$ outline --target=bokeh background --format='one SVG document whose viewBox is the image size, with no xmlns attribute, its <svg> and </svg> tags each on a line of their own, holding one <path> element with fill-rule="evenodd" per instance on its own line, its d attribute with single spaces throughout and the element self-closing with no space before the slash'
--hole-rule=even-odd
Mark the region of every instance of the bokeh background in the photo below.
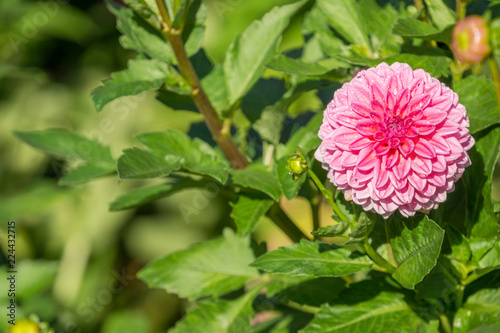
<svg viewBox="0 0 500 333">
<path fill-rule="evenodd" d="M 200 114 L 168 109 L 148 93 L 116 101 L 97 114 L 90 98 L 90 92 L 113 72 L 126 68 L 126 63 L 135 54 L 120 47 L 114 18 L 107 10 L 102 0 L 51 1 L 0 0 L 0 154 L 0 263 L 5 264 L 7 221 L 14 220 L 17 227 L 16 250 L 18 268 L 17 319 L 35 314 L 55 328 L 55 332 L 164 332 L 182 316 L 189 303 L 161 290 L 150 289 L 135 277 L 136 272 L 151 260 L 185 248 L 219 234 L 224 227 L 233 226 L 229 217 L 230 207 L 221 197 L 207 197 L 203 191 L 187 190 L 135 210 L 120 212 L 108 212 L 109 202 L 140 183 L 132 181 L 120 182 L 115 176 L 74 187 L 57 186 L 57 179 L 69 165 L 63 161 L 48 157 L 23 143 L 14 136 L 14 130 L 25 131 L 64 128 L 109 145 L 114 157 L 118 157 L 123 149 L 137 144 L 132 136 L 139 133 L 173 128 L 188 132 L 192 124 L 202 122 Z M 246 1 L 242 0 L 205 0 L 208 8 L 204 46 L 207 54 L 214 61 L 220 61 L 235 35 L 274 6 L 294 2 L 289 0 Z M 281 203 L 307 233 L 311 229 L 310 211 L 304 199 Z M 270 249 L 287 243 L 288 239 L 263 219 L 255 235 L 257 240 L 266 241 Z M 314 94 L 308 94 L 294 105 L 296 112 L 322 112 L 325 103 Z M 301 45 L 300 22 L 293 22 L 285 35 L 282 47 L 289 49 Z M 0 282 L 0 309 L 7 305 L 6 282 L 3 278 Z M 500 174 L 497 170 L 494 185 L 494 197 L 500 201 Z M 0 333 L 8 330 L 4 311 L 0 311 Z"/>
</svg>

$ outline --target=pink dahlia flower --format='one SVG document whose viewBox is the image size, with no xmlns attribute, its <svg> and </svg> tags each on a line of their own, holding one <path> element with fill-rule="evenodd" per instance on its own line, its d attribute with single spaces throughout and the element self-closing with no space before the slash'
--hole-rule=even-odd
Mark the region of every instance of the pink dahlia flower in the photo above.
<svg viewBox="0 0 500 333">
<path fill-rule="evenodd" d="M 373 211 L 387 218 L 398 209 L 406 217 L 412 216 L 418 211 L 428 212 L 446 200 L 447 194 L 454 190 L 454 183 L 459 179 L 470 162 L 467 152 L 475 143 L 468 130 L 469 123 L 465 107 L 459 103 L 457 94 L 421 69 L 414 70 L 407 64 L 395 63 L 389 66 L 384 62 L 376 67 L 361 71 L 351 80 L 335 92 L 333 100 L 328 104 L 319 133 L 322 142 L 314 155 L 328 172 L 328 177 L 333 184 L 344 193 L 346 199 L 361 205 L 367 211 Z"/>
</svg>

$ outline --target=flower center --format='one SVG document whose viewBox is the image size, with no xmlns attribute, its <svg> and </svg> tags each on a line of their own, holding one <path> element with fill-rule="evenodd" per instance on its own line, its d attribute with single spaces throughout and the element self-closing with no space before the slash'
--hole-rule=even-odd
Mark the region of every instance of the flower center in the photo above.
<svg viewBox="0 0 500 333">
<path fill-rule="evenodd" d="M 376 141 L 390 141 L 394 138 L 403 139 L 407 136 L 413 137 L 413 133 L 412 126 L 413 122 L 411 119 L 407 119 L 403 120 L 399 116 L 395 116 L 388 119 L 377 123 L 378 129 L 374 136 Z"/>
</svg>

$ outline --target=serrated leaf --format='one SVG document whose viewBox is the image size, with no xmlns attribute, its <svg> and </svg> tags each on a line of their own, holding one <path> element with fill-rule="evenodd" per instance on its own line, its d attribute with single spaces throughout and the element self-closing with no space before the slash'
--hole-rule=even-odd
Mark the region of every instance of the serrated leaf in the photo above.
<svg viewBox="0 0 500 333">
<path fill-rule="evenodd" d="M 443 0 L 423 0 L 426 4 L 426 8 L 429 13 L 431 17 L 432 21 L 437 28 L 442 30 L 447 27 L 455 24 L 456 20 L 456 16 L 453 10 L 446 5 Z"/>
<path fill-rule="evenodd" d="M 491 268 L 496 269 L 500 268 L 500 242 L 498 238 L 497 238 L 494 246 L 485 253 L 479 261 L 478 263 L 478 267 L 481 268 Z"/>
<path fill-rule="evenodd" d="M 406 219 L 401 219 L 393 218 L 386 222 L 388 225 L 390 241 L 395 261 L 397 265 L 397 269 L 392 275 L 402 286 L 409 289 L 413 289 L 431 270 L 436 264 L 444 237 L 444 230 L 439 227 L 435 222 L 431 220 L 425 215 L 419 215 Z"/>
<path fill-rule="evenodd" d="M 247 193 L 243 194 L 240 194 L 236 202 L 232 206 L 233 208 L 230 216 L 233 218 L 238 230 L 238 234 L 242 236 L 247 236 L 252 232 L 256 224 L 272 205 L 274 201 L 265 196 L 264 197 Z"/>
<path fill-rule="evenodd" d="M 444 256 L 439 256 L 437 264 L 423 280 L 415 286 L 416 298 L 419 299 L 429 299 L 433 298 L 437 299 L 446 297 L 457 291 L 457 290 L 460 285 L 460 280 L 454 273 L 453 265 L 451 261 Z"/>
<path fill-rule="evenodd" d="M 144 281 L 151 287 L 163 288 L 171 293 L 175 293 L 182 297 L 193 299 L 206 296 L 220 296 L 239 288 L 249 280 L 258 276 L 257 270 L 249 266 L 254 259 L 253 253 L 250 247 L 248 238 L 240 238 L 227 229 L 223 236 L 194 246 L 186 250 L 174 253 L 163 258 L 156 260 L 149 264 L 138 273 L 138 277 Z"/>
<path fill-rule="evenodd" d="M 425 315 L 426 309 L 418 309 L 414 304 L 408 303 L 405 299 L 405 295 L 401 293 L 382 291 L 373 298 L 359 302 L 359 300 L 344 304 L 327 305 L 323 306 L 312 322 L 300 332 L 308 333 L 333 332 L 406 332 L 410 333 L 417 332 L 437 332 L 439 321 L 434 318 Z M 343 300 L 349 302 L 349 298 Z"/>
<path fill-rule="evenodd" d="M 317 3 L 319 7 L 325 14 L 330 24 L 340 35 L 353 44 L 366 46 L 370 46 L 368 35 L 368 31 L 365 20 L 363 18 L 359 6 L 355 0 L 338 0 L 334 1 L 324 0 L 318 0 Z"/>
<path fill-rule="evenodd" d="M 167 83 L 173 87 L 178 86 L 179 89 L 185 89 L 189 94 L 189 88 L 180 75 L 169 65 L 161 61 L 154 59 L 150 60 L 142 59 L 129 60 L 128 69 L 111 74 L 111 79 L 102 82 L 103 85 L 93 90 L 91 94 L 92 99 L 98 112 L 102 111 L 105 105 L 119 97 L 135 95 L 148 90 L 160 88 L 163 84 Z"/>
<path fill-rule="evenodd" d="M 459 96 L 459 103 L 463 104 L 466 108 L 470 123 L 470 127 L 469 129 L 472 134 L 476 133 L 492 125 L 500 122 L 500 113 L 496 99 L 496 95 L 494 85 L 492 81 L 484 77 L 476 76 L 470 76 L 461 80 L 454 85 L 454 90 Z"/>
<path fill-rule="evenodd" d="M 61 184 L 66 185 L 72 185 L 84 183 L 93 179 L 102 177 L 116 172 L 116 162 L 112 157 L 109 148 L 102 145 L 95 141 L 87 139 L 73 133 L 62 130 L 46 130 L 48 131 L 25 132 L 16 131 L 15 134 L 26 143 L 50 155 L 61 158 L 86 162 L 78 166 L 74 169 L 68 171 L 60 180 Z"/>
<path fill-rule="evenodd" d="M 266 64 L 273 56 L 281 34 L 288 24 L 290 18 L 306 1 L 298 1 L 298 2 L 280 7 L 275 7 L 260 20 L 255 21 L 231 44 L 224 60 L 223 68 L 226 80 L 226 84 L 229 100 L 229 104 L 232 105 L 243 96 L 255 83 L 263 71 Z"/>
<path fill-rule="evenodd" d="M 276 274 L 284 274 L 294 276 L 335 277 L 351 274 L 365 269 L 371 266 L 371 262 L 366 256 L 357 254 L 351 250 L 315 241 L 300 240 L 302 242 L 285 247 L 281 247 L 277 250 L 265 254 L 257 259 L 252 265 L 264 271 Z"/>
<path fill-rule="evenodd" d="M 374 228 L 376 222 L 376 218 L 375 214 L 370 213 L 362 212 L 359 217 L 358 222 L 355 227 L 349 235 L 349 240 L 344 244 L 364 243 L 368 236 Z"/>
<path fill-rule="evenodd" d="M 468 262 L 471 256 L 471 250 L 470 245 L 466 237 L 461 233 L 454 228 L 450 226 L 446 228 L 446 234 L 450 244 L 452 251 L 453 257 L 460 261 L 464 263 Z"/>
<path fill-rule="evenodd" d="M 479 328 L 483 328 L 495 326 L 496 331 L 500 326 L 500 288 L 495 289 L 491 289 L 483 289 L 472 295 L 468 299 L 461 309 L 459 309 L 454 318 L 453 325 L 455 333 L 477 332 L 476 331 L 480 332 Z"/>
<path fill-rule="evenodd" d="M 139 17 L 134 15 L 133 10 L 122 6 L 110 0 L 106 0 L 107 8 L 117 17 L 117 29 L 125 36 L 120 41 L 125 41 L 122 46 L 132 49 L 153 58 L 169 63 L 176 64 L 176 59 L 171 47 L 164 39 L 159 32 L 155 30 L 145 22 L 141 22 Z"/>
<path fill-rule="evenodd" d="M 232 180 L 235 184 L 239 185 L 259 191 L 268 195 L 277 202 L 281 195 L 281 189 L 278 181 L 274 173 L 267 170 L 265 166 L 261 165 L 252 165 L 243 170 L 231 170 Z"/>
<path fill-rule="evenodd" d="M 179 159 L 181 168 L 194 173 L 209 176 L 224 184 L 227 182 L 228 177 L 229 163 L 221 154 L 216 151 L 209 145 L 198 139 L 193 140 L 186 134 L 176 130 L 169 129 L 163 132 L 144 133 L 137 136 L 138 140 L 150 149 L 152 153 L 161 158 L 168 156 L 172 156 Z"/>
<path fill-rule="evenodd" d="M 117 166 L 119 177 L 122 179 L 135 179 L 148 178 L 163 177 L 180 168 L 181 162 L 179 158 L 166 159 L 165 157 L 160 157 L 146 150 L 135 148 L 125 150 L 118 160 Z"/>
<path fill-rule="evenodd" d="M 201 301 L 194 309 L 189 310 L 185 317 L 176 324 L 175 328 L 168 331 L 172 333 L 183 333 L 187 332 L 194 333 L 217 332 L 218 333 L 233 333 L 248 332 L 250 329 L 250 321 L 254 314 L 252 306 L 252 302 L 259 290 L 257 288 L 232 301 L 222 300 L 216 300 L 210 299 Z"/>
<path fill-rule="evenodd" d="M 341 221 L 341 222 L 334 225 L 326 226 L 327 227 L 322 227 L 310 233 L 312 234 L 312 235 L 320 237 L 334 237 L 342 235 L 349 227 L 349 223 L 345 221 Z"/>
</svg>

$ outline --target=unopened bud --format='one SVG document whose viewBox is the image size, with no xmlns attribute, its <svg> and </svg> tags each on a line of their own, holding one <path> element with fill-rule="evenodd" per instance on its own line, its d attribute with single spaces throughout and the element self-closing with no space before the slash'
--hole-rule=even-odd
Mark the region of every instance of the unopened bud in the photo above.
<svg viewBox="0 0 500 333">
<path fill-rule="evenodd" d="M 458 60 L 463 63 L 473 63 L 482 62 L 489 54 L 491 50 L 489 39 L 489 33 L 488 22 L 482 17 L 478 15 L 470 15 L 457 23 L 453 30 L 451 47 L 453 52 Z"/>
<path fill-rule="evenodd" d="M 287 169 L 293 177 L 294 181 L 298 180 L 302 175 L 304 173 L 307 171 L 307 162 L 302 153 L 300 147 L 298 147 L 296 153 L 288 159 Z"/>
</svg>

